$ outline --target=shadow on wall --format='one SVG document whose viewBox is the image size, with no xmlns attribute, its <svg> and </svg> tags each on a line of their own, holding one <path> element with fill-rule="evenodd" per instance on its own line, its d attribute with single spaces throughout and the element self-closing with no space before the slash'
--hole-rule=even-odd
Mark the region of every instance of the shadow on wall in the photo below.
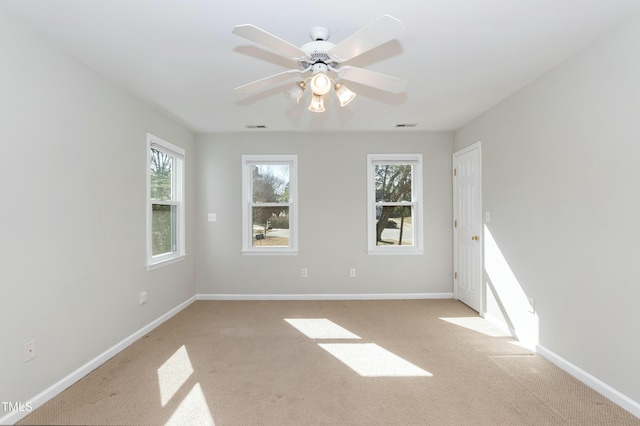
<svg viewBox="0 0 640 426">
<path fill-rule="evenodd" d="M 486 311 L 485 318 L 495 323 L 505 323 L 512 335 L 523 343 L 534 346 L 539 343 L 539 319 L 533 304 L 528 298 L 510 267 L 486 224 L 484 230 L 484 266 L 487 283 Z"/>
</svg>

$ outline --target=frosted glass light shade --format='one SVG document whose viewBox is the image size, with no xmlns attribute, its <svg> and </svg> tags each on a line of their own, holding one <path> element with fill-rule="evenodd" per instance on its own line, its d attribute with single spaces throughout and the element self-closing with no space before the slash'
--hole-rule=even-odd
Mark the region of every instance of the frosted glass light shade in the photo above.
<svg viewBox="0 0 640 426">
<path fill-rule="evenodd" d="M 319 95 L 323 95 L 329 92 L 332 86 L 331 79 L 324 73 L 321 72 L 314 75 L 311 80 L 311 88 L 313 93 Z"/>
<path fill-rule="evenodd" d="M 323 99 L 323 95 L 319 95 L 315 93 L 313 93 L 311 102 L 308 109 L 313 112 L 324 112 L 325 110 Z"/>
<path fill-rule="evenodd" d="M 303 94 L 306 87 L 306 85 L 304 81 L 298 81 L 294 87 L 290 89 L 285 92 L 285 96 L 289 98 L 297 103 L 299 103 L 300 100 Z"/>
<path fill-rule="evenodd" d="M 356 94 L 350 90 L 342 83 L 335 83 L 334 87 L 337 96 L 340 102 L 340 106 L 343 107 L 349 103 L 355 98 Z"/>
</svg>

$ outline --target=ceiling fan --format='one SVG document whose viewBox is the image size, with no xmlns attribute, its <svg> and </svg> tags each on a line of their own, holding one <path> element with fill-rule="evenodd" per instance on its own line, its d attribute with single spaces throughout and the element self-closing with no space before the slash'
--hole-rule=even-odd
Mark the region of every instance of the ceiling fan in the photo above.
<svg viewBox="0 0 640 426">
<path fill-rule="evenodd" d="M 391 16 L 385 15 L 336 44 L 329 42 L 329 29 L 322 27 L 313 27 L 310 31 L 311 42 L 298 47 L 271 34 L 251 24 L 237 25 L 231 32 L 237 35 L 266 47 L 275 53 L 297 63 L 298 67 L 239 86 L 234 89 L 237 93 L 250 93 L 293 78 L 297 79 L 295 86 L 284 93 L 298 104 L 307 86 L 311 87 L 312 99 L 308 109 L 314 112 L 324 112 L 324 97 L 333 87 L 342 107 L 346 105 L 355 97 L 355 93 L 351 91 L 344 85 L 343 80 L 357 83 L 396 94 L 403 92 L 407 84 L 406 80 L 357 67 L 346 65 L 344 63 L 397 37 L 403 28 L 402 22 Z"/>
</svg>

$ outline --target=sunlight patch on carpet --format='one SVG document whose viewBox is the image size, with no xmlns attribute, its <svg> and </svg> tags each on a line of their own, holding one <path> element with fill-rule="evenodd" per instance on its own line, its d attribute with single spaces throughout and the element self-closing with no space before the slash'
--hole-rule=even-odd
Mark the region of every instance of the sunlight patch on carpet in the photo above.
<svg viewBox="0 0 640 426">
<path fill-rule="evenodd" d="M 530 342 L 521 342 L 516 340 L 508 342 L 511 344 L 528 350 L 532 352 L 533 353 L 537 353 L 537 350 L 536 345 Z"/>
<path fill-rule="evenodd" d="M 162 407 L 164 407 L 189 378 L 194 371 L 192 366 L 185 346 L 183 344 L 157 371 L 161 402 Z"/>
<path fill-rule="evenodd" d="M 171 416 L 165 425 L 200 425 L 207 426 L 215 424 L 202 389 L 199 383 L 196 383 Z"/>
<path fill-rule="evenodd" d="M 302 319 L 286 319 L 284 320 L 311 339 L 360 339 L 360 337 L 352 333 L 344 328 L 325 318 L 324 319 L 312 318 L 306 318 Z"/>
<path fill-rule="evenodd" d="M 374 343 L 330 343 L 324 344 L 320 343 L 319 346 L 338 359 L 361 376 L 366 377 L 432 377 L 432 374 L 398 356 Z"/>
<path fill-rule="evenodd" d="M 481 317 L 461 317 L 445 318 L 441 317 L 439 319 L 464 328 L 484 334 L 491 337 L 511 337 L 508 333 L 502 331 Z"/>
</svg>

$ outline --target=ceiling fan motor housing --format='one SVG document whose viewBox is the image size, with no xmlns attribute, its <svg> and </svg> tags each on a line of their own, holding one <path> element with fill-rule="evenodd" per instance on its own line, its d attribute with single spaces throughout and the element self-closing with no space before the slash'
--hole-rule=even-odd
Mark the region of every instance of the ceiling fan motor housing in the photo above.
<svg viewBox="0 0 640 426">
<path fill-rule="evenodd" d="M 320 26 L 316 26 L 318 27 L 312 27 L 309 34 L 312 41 L 326 41 L 329 39 L 330 31 L 328 28 Z"/>
<path fill-rule="evenodd" d="M 301 61 L 299 65 L 303 68 L 306 68 L 315 64 L 325 64 L 334 68 L 337 64 L 335 60 L 328 54 L 335 45 L 327 41 L 312 41 L 301 46 L 301 50 L 307 53 L 308 57 Z M 314 72 L 316 72 L 314 68 Z"/>
<path fill-rule="evenodd" d="M 321 72 L 324 73 L 325 73 L 328 71 L 328 67 L 325 63 L 321 62 L 316 62 L 318 63 L 313 64 L 311 68 L 312 72 L 314 75 Z"/>
</svg>

